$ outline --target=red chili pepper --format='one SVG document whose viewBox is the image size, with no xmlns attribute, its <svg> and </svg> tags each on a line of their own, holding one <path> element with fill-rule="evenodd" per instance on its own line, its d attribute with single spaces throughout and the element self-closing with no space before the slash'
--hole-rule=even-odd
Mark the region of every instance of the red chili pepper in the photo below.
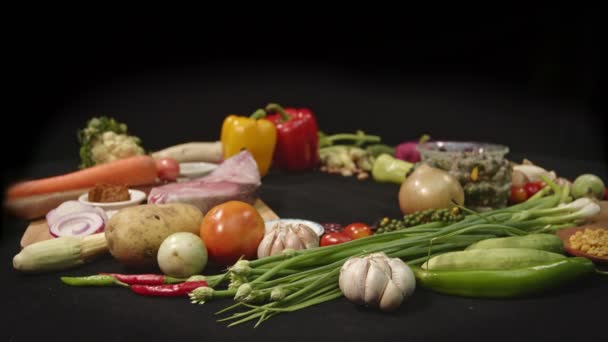
<svg viewBox="0 0 608 342">
<path fill-rule="evenodd" d="M 109 275 L 122 282 L 131 285 L 158 285 L 179 283 L 184 281 L 187 279 L 180 279 L 162 275 L 150 274 L 136 274 L 132 275 L 128 274 L 102 273 L 99 275 Z"/>
<path fill-rule="evenodd" d="M 314 169 L 319 161 L 318 142 L 318 128 L 316 119 L 312 111 L 306 108 L 287 108 L 283 109 L 280 105 L 272 103 L 266 106 L 266 111 L 274 113 L 265 117 L 276 125 L 277 133 L 277 141 L 275 148 L 273 159 L 273 166 L 288 171 L 308 171 Z"/>
<path fill-rule="evenodd" d="M 190 281 L 177 284 L 163 285 L 131 285 L 131 289 L 136 293 L 140 295 L 149 296 L 163 296 L 167 297 L 182 296 L 187 296 L 189 293 L 197 288 L 204 286 L 208 286 L 208 283 L 205 281 Z"/>
</svg>

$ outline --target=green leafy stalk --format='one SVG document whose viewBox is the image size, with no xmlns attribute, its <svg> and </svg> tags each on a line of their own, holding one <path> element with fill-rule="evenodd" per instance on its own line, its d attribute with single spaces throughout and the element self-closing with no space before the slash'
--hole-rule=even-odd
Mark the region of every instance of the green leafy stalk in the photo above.
<svg viewBox="0 0 608 342">
<path fill-rule="evenodd" d="M 357 146 L 361 146 L 366 143 L 378 143 L 382 140 L 379 136 L 373 135 L 366 135 L 363 131 L 359 130 L 355 134 L 347 133 L 343 133 L 331 135 L 327 135 L 323 132 L 319 132 L 319 147 L 322 148 L 334 145 L 338 141 L 347 141 L 352 142 L 352 145 Z"/>
</svg>

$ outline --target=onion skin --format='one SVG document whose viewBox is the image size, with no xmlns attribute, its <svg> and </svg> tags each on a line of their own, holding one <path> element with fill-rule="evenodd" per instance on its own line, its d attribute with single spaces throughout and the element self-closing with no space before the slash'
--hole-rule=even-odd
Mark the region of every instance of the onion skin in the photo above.
<svg viewBox="0 0 608 342">
<path fill-rule="evenodd" d="M 429 209 L 440 209 L 453 207 L 452 199 L 460 205 L 464 205 L 464 191 L 461 185 L 456 178 L 445 171 L 440 169 L 434 168 L 426 164 L 421 164 L 402 184 L 399 193 L 399 205 L 403 214 L 409 214 L 418 211 Z"/>
</svg>

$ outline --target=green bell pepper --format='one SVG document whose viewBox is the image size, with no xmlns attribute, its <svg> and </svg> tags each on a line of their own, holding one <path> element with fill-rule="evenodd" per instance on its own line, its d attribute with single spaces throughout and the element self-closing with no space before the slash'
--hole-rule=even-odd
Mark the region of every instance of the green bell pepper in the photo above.
<svg viewBox="0 0 608 342">
<path fill-rule="evenodd" d="M 414 164 L 395 158 L 388 154 L 381 154 L 374 162 L 372 169 L 372 175 L 375 180 L 379 182 L 392 182 L 398 184 L 405 182 L 406 175 L 414 165 Z"/>
</svg>

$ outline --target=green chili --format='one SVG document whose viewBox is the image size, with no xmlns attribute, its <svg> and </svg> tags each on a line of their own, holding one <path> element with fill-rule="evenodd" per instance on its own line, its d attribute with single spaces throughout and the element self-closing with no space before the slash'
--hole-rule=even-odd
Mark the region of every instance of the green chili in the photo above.
<svg viewBox="0 0 608 342">
<path fill-rule="evenodd" d="M 66 284 L 72 286 L 116 286 L 116 285 L 120 286 L 129 287 L 129 285 L 116 279 L 116 278 L 110 275 L 92 275 L 94 276 L 78 277 L 61 277 L 61 281 Z"/>
<path fill-rule="evenodd" d="M 442 294 L 470 297 L 485 298 L 509 298 L 522 297 L 543 292 L 552 288 L 558 287 L 594 272 L 594 264 L 587 258 L 573 257 L 562 260 L 549 262 L 535 266 L 504 270 L 441 271 L 427 270 L 411 265 L 420 286 Z"/>
</svg>

